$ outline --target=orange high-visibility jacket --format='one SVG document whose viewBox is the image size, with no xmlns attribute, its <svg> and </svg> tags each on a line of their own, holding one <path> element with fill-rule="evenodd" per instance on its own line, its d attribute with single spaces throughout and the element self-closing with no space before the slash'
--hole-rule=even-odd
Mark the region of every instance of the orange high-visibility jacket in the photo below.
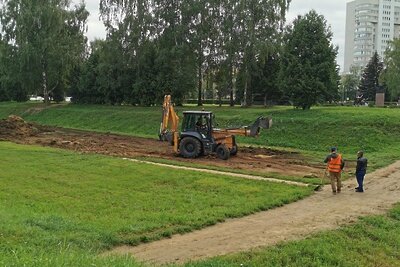
<svg viewBox="0 0 400 267">
<path fill-rule="evenodd" d="M 328 170 L 329 172 L 333 172 L 337 173 L 341 172 L 342 157 L 341 154 L 337 154 L 339 155 L 335 158 L 331 158 L 329 162 L 328 163 Z"/>
</svg>

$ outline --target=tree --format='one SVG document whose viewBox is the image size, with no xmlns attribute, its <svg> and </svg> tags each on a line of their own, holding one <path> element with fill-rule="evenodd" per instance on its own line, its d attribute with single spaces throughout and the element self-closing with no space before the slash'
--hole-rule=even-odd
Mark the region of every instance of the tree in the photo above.
<svg viewBox="0 0 400 267">
<path fill-rule="evenodd" d="M 284 25 L 286 11 L 289 5 L 290 1 L 286 0 L 262 0 L 264 1 L 252 0 L 247 1 L 241 0 L 239 2 L 239 13 L 237 25 L 239 33 L 239 38 L 241 49 L 239 52 L 243 77 L 244 86 L 243 91 L 243 106 L 247 106 L 252 97 L 251 90 L 252 78 L 251 73 L 258 67 L 254 64 L 260 56 L 267 55 L 276 49 L 276 44 L 280 44 L 280 31 Z"/>
<path fill-rule="evenodd" d="M 135 82 L 133 86 L 133 92 L 134 98 L 136 103 L 141 105 L 148 106 L 156 103 L 156 100 L 163 97 L 162 91 L 158 85 L 157 80 L 157 76 L 158 66 L 156 63 L 157 57 L 157 53 L 155 44 L 151 42 L 146 43 L 148 44 L 144 44 L 144 48 L 140 50 L 143 52 L 139 55 L 138 54 L 137 65 L 138 68 Z"/>
<path fill-rule="evenodd" d="M 96 69 L 96 80 L 95 85 L 100 94 L 104 96 L 103 103 L 114 105 L 119 105 L 125 102 L 128 102 L 133 104 L 137 103 L 138 99 L 133 99 L 132 90 L 132 86 L 136 78 L 135 71 L 136 65 L 133 65 L 128 51 L 121 40 L 124 37 L 118 32 L 114 32 L 106 41 L 102 43 L 100 48 L 98 51 L 99 60 Z"/>
<path fill-rule="evenodd" d="M 370 101 L 375 101 L 376 94 L 380 87 L 379 80 L 380 75 L 383 69 L 383 63 L 381 61 L 377 52 L 375 52 L 368 63 L 363 72 L 359 86 L 359 95 L 363 95 L 363 98 Z"/>
<path fill-rule="evenodd" d="M 49 103 L 49 95 L 56 90 L 61 90 L 65 87 L 67 78 L 72 66 L 81 60 L 86 44 L 86 39 L 83 34 L 86 29 L 86 21 L 89 14 L 82 3 L 78 5 L 73 9 L 70 8 L 70 1 L 66 0 L 39 0 L 35 1 L 27 0 L 2 0 L 3 5 L 1 12 L 1 22 L 6 42 L 14 46 L 14 53 L 15 61 L 18 66 L 15 80 L 20 81 L 22 88 L 27 92 L 34 92 L 41 86 L 46 103 Z"/>
<path fill-rule="evenodd" d="M 313 10 L 303 16 L 298 16 L 287 30 L 283 51 L 280 78 L 283 90 L 295 107 L 307 109 L 321 101 L 331 101 L 338 98 L 338 84 L 339 78 L 338 71 L 338 67 L 335 61 L 337 54 L 337 49 L 331 43 L 332 37 L 332 33 L 324 17 Z"/>
<path fill-rule="evenodd" d="M 19 102 L 23 102 L 28 100 L 28 93 L 26 89 L 21 85 L 20 78 L 18 59 L 15 46 L 10 44 L 5 40 L 0 40 L 0 81 L 1 101 L 6 101 L 13 100 Z"/>
<path fill-rule="evenodd" d="M 220 66 L 220 67 L 216 72 L 214 79 L 214 81 L 216 85 L 216 93 L 218 98 L 218 102 L 219 106 L 222 106 L 222 97 L 223 97 L 230 93 L 231 80 L 230 79 L 230 74 L 229 72 L 231 71 L 229 66 Z"/>
<path fill-rule="evenodd" d="M 279 87 L 279 79 L 280 61 L 279 54 L 275 53 L 261 58 L 257 62 L 257 70 L 253 73 L 254 87 L 254 92 L 263 97 L 264 106 L 267 106 L 269 101 L 279 100 L 282 96 L 282 93 Z"/>
<path fill-rule="evenodd" d="M 186 1 L 186 4 L 184 8 L 184 19 L 183 23 L 188 25 L 189 42 L 188 42 L 196 57 L 197 73 L 197 102 L 198 106 L 202 106 L 203 90 L 203 82 L 205 70 L 209 67 L 214 56 L 215 49 L 212 49 L 213 42 L 216 38 L 215 24 L 216 20 L 215 11 L 215 7 L 216 1 L 209 0 L 205 1 L 201 0 L 194 0 L 192 1 Z"/>
<path fill-rule="evenodd" d="M 219 32 L 217 41 L 218 45 L 218 57 L 223 59 L 221 63 L 222 67 L 227 67 L 226 73 L 228 74 L 227 79 L 227 90 L 229 90 L 230 106 L 234 106 L 234 96 L 235 92 L 234 90 L 235 86 L 234 82 L 235 72 L 239 67 L 239 33 L 237 30 L 236 26 L 239 19 L 240 9 L 239 1 L 235 0 L 221 0 L 221 6 L 218 18 Z"/>
<path fill-rule="evenodd" d="M 186 44 L 174 47 L 164 46 L 159 52 L 156 62 L 156 64 L 159 68 L 157 77 L 158 85 L 161 89 L 159 90 L 165 94 L 173 94 L 175 104 L 182 105 L 186 95 L 196 87 L 196 71 L 195 56 Z"/>
<path fill-rule="evenodd" d="M 349 73 L 342 76 L 340 89 L 341 91 L 342 101 L 346 101 L 348 99 L 353 101 L 356 97 L 360 80 L 360 72 L 358 68 L 354 66 L 352 66 Z"/>
<path fill-rule="evenodd" d="M 72 102 L 76 103 L 87 104 L 105 104 L 105 95 L 99 90 L 98 81 L 99 73 L 100 55 L 105 44 L 105 41 L 101 40 L 96 40 L 90 43 L 90 52 L 83 62 L 79 65 L 75 67 L 71 74 L 75 77 L 70 79 L 70 94 L 72 97 Z"/>
<path fill-rule="evenodd" d="M 9 77 L 9 68 L 7 68 L 8 63 L 7 65 L 8 57 L 10 52 L 9 49 L 9 45 L 2 40 L 0 34 L 0 102 L 4 101 L 8 101 L 11 100 L 11 96 L 10 96 L 8 87 L 7 86 L 7 81 Z"/>
<path fill-rule="evenodd" d="M 384 62 L 386 67 L 381 76 L 382 80 L 387 86 L 388 90 L 390 94 L 390 100 L 397 99 L 400 95 L 400 39 L 396 39 L 391 42 L 389 49 L 385 53 L 385 57 Z"/>
<path fill-rule="evenodd" d="M 134 97 L 138 93 L 156 89 L 155 97 L 150 97 L 145 101 L 139 100 L 140 104 L 154 104 L 162 101 L 162 95 L 166 93 L 173 94 L 174 100 L 180 104 L 189 92 L 195 88 L 196 70 L 196 61 L 195 52 L 190 45 L 189 23 L 191 14 L 188 9 L 192 5 L 181 0 L 166 1 L 162 0 L 153 1 L 143 0 L 100 0 L 100 8 L 102 16 L 108 31 L 108 39 L 118 34 L 116 46 L 122 50 L 124 62 L 133 72 L 134 80 L 130 86 L 130 95 Z M 142 69 L 149 68 L 154 61 L 157 72 L 151 74 L 157 78 L 148 84 L 151 79 Z M 153 51 L 149 51 L 148 44 L 152 46 Z M 145 92 L 150 96 L 154 92 Z"/>
</svg>

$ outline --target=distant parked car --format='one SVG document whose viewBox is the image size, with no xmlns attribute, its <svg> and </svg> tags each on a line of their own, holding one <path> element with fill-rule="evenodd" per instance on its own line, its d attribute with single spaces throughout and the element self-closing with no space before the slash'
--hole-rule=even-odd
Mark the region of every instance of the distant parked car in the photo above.
<svg viewBox="0 0 400 267">
<path fill-rule="evenodd" d="M 72 97 L 65 97 L 65 101 L 67 102 L 71 102 Z"/>
<path fill-rule="evenodd" d="M 34 95 L 30 96 L 29 100 L 32 101 L 44 101 L 44 98 L 40 96 L 32 96 Z"/>
</svg>

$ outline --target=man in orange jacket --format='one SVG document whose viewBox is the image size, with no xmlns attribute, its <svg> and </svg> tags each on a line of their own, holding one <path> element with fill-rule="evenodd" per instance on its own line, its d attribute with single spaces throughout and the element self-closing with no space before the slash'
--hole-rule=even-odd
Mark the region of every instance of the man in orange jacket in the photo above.
<svg viewBox="0 0 400 267">
<path fill-rule="evenodd" d="M 325 158 L 324 162 L 328 164 L 327 167 L 330 177 L 332 190 L 333 194 L 340 193 L 341 191 L 341 173 L 344 167 L 344 161 L 342 157 L 342 155 L 337 153 L 337 148 L 332 146 L 331 150 L 331 154 L 330 154 Z"/>
</svg>

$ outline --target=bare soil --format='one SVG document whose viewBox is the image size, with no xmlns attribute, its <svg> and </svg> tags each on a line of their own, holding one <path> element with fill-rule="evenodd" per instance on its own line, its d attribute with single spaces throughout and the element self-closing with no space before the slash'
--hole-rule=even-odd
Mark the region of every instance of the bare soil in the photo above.
<svg viewBox="0 0 400 267">
<path fill-rule="evenodd" d="M 128 136 L 106 133 L 102 133 L 45 126 L 26 122 L 22 119 L 16 116 L 11 116 L 8 118 L 0 121 L 0 140 L 9 141 L 21 144 L 26 144 L 46 146 L 67 149 L 84 153 L 95 153 L 119 157 L 135 158 L 136 157 L 148 157 L 177 160 L 178 161 L 239 170 L 250 170 L 254 172 L 273 172 L 288 175 L 310 177 L 321 177 L 323 168 L 321 165 L 315 165 L 309 164 L 305 158 L 298 153 L 262 148 L 255 148 L 249 147 L 239 148 L 238 154 L 226 161 L 218 159 L 215 155 L 211 155 L 194 159 L 186 159 L 175 155 L 171 146 L 166 142 L 161 142 L 155 139 Z"/>
</svg>

